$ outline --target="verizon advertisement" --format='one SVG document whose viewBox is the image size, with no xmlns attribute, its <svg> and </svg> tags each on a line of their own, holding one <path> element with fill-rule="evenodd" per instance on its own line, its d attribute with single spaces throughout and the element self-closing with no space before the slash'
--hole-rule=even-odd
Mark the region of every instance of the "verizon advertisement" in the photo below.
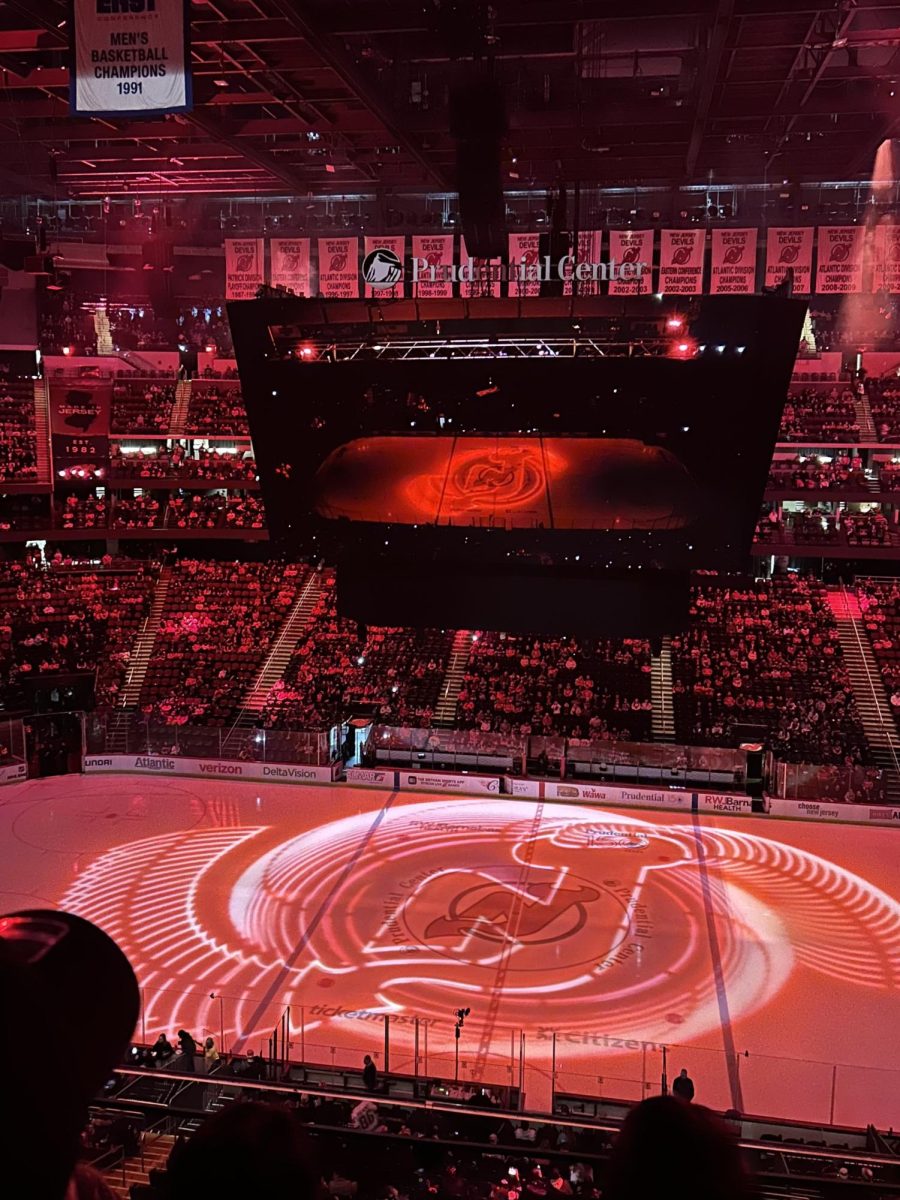
<svg viewBox="0 0 900 1200">
<path fill-rule="evenodd" d="M 310 281 L 310 238 L 272 238 L 270 242 L 271 266 L 271 285 L 286 288 L 299 296 L 311 296 Z"/>
<path fill-rule="evenodd" d="M 359 242 L 357 237 L 318 238 L 318 289 L 323 296 L 331 298 L 358 298 L 360 277 L 358 264 Z"/>
<path fill-rule="evenodd" d="M 284 764 L 217 760 L 158 755 L 87 755 L 83 760 L 84 773 L 108 773 L 123 772 L 156 775 L 187 776 L 226 779 L 241 779 L 257 781 L 307 783 L 314 782 L 331 782 L 336 776 L 332 765 L 320 766 L 309 764 Z"/>
<path fill-rule="evenodd" d="M 753 294 L 756 289 L 757 230 L 753 228 L 735 229 L 722 229 L 714 228 L 712 232 L 710 293 L 715 294 Z"/>
<path fill-rule="evenodd" d="M 662 230 L 661 235 L 660 261 L 658 291 L 664 294 L 697 295 L 703 292 L 704 239 L 706 234 L 700 229 L 685 230 Z"/>
<path fill-rule="evenodd" d="M 644 264 L 644 269 L 637 278 L 622 279 L 617 271 L 616 277 L 609 282 L 609 295 L 642 295 L 651 293 L 653 282 L 653 262 L 654 234 L 653 230 L 612 230 L 609 235 L 610 239 L 610 260 L 620 264 Z"/>
<path fill-rule="evenodd" d="M 438 235 L 434 236 L 412 236 L 413 256 L 419 265 L 418 280 L 413 286 L 414 297 L 420 299 L 449 298 L 453 297 L 453 285 L 448 272 L 454 261 L 454 235 Z"/>
<path fill-rule="evenodd" d="M 803 294 L 810 294 L 812 278 L 813 227 L 797 227 L 785 228 L 769 228 L 767 239 L 765 285 L 771 287 L 782 283 L 789 268 L 793 270 L 793 292 Z"/>
<path fill-rule="evenodd" d="M 819 294 L 846 294 L 862 292 L 863 251 L 865 231 L 861 226 L 825 226 L 818 229 L 818 253 L 815 291 Z"/>
<path fill-rule="evenodd" d="M 188 47 L 188 0 L 72 0 L 74 62 L 71 73 L 70 108 L 75 115 L 117 116 L 180 112 L 191 109 L 191 80 Z"/>
<path fill-rule="evenodd" d="M 242 300 L 255 298 L 259 287 L 264 281 L 265 252 L 263 239 L 225 239 L 226 300 Z"/>
</svg>

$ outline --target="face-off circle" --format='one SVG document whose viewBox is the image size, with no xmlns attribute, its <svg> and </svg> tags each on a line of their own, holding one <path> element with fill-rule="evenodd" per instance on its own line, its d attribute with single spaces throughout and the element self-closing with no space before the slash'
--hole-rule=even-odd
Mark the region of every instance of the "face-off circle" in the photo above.
<svg viewBox="0 0 900 1200">
<path fill-rule="evenodd" d="M 347 1014 L 391 1012 L 409 1019 L 396 1025 L 391 1038 L 410 1043 L 414 1015 L 443 1028 L 460 1001 L 473 1008 L 472 1024 L 489 1014 L 496 1030 L 614 1031 L 619 1038 L 684 1044 L 720 1025 L 714 977 L 717 973 L 734 1022 L 775 1000 L 793 970 L 802 966 L 824 979 L 887 992 L 900 986 L 900 904 L 861 878 L 819 857 L 767 838 L 716 826 L 666 825 L 592 808 L 485 798 L 477 801 L 436 800 L 352 815 L 290 836 L 290 818 L 273 827 L 201 826 L 115 846 L 85 868 L 60 901 L 62 907 L 96 922 L 115 937 L 134 965 L 147 997 L 147 1032 L 219 1029 L 218 995 L 227 998 L 224 1021 L 229 1038 L 271 1028 L 286 1003 L 312 1011 L 333 1042 L 348 1034 Z"/>
</svg>

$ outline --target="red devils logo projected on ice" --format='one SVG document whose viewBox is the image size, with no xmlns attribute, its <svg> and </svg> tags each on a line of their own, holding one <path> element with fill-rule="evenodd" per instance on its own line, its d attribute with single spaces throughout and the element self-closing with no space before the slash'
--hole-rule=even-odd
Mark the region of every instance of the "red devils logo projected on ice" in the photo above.
<svg viewBox="0 0 900 1200">
<path fill-rule="evenodd" d="M 848 243 L 833 243 L 830 249 L 830 261 L 838 263 L 847 261 L 850 257 L 851 247 Z"/>
<path fill-rule="evenodd" d="M 679 246 L 674 251 L 672 255 L 672 262 L 676 265 L 682 265 L 686 264 L 690 261 L 692 254 L 691 248 L 687 246 Z"/>
<path fill-rule="evenodd" d="M 486 502 L 511 507 L 520 507 L 534 500 L 544 489 L 546 482 L 545 472 L 539 454 L 528 447 L 498 447 L 490 452 L 476 451 L 467 457 L 463 456 L 448 480 L 444 495 L 444 502 L 449 508 L 462 512 L 470 508 L 481 509 Z"/>
<path fill-rule="evenodd" d="M 437 918 L 426 927 L 425 936 L 428 940 L 466 935 L 492 942 L 501 942 L 511 939 L 533 945 L 575 935 L 587 922 L 587 905 L 599 899 L 602 893 L 589 885 L 555 888 L 548 882 L 534 885 L 519 906 L 520 913 L 514 929 L 511 923 L 517 908 L 512 891 L 489 884 L 466 889 L 451 900 L 448 915 Z"/>
<path fill-rule="evenodd" d="M 347 253 L 336 253 L 332 255 L 329 270 L 333 273 L 341 273 L 346 269 L 348 257 Z"/>
<path fill-rule="evenodd" d="M 794 245 L 786 245 L 781 248 L 778 263 L 789 264 L 793 264 L 799 257 L 799 247 Z"/>
<path fill-rule="evenodd" d="M 724 264 L 733 265 L 738 263 L 743 259 L 744 248 L 741 246 L 733 245 L 728 248 L 724 255 Z"/>
</svg>

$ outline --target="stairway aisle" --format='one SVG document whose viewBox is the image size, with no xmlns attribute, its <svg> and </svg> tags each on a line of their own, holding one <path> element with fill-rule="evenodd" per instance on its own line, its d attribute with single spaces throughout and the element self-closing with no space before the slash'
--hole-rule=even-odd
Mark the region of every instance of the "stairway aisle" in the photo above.
<svg viewBox="0 0 900 1200">
<path fill-rule="evenodd" d="M 34 398 L 36 441 L 37 482 L 45 485 L 52 484 L 51 436 L 49 406 L 49 387 L 42 377 L 34 382 Z"/>
<path fill-rule="evenodd" d="M 185 436 L 185 430 L 191 395 L 191 381 L 186 379 L 179 379 L 176 388 L 175 399 L 172 411 L 168 433 L 170 437 L 180 437 Z"/>
<path fill-rule="evenodd" d="M 897 767 L 900 756 L 900 737 L 889 703 L 889 699 L 867 634 L 862 624 L 858 600 L 854 591 L 840 586 L 829 588 L 828 598 L 835 620 L 857 707 L 866 737 L 877 765 L 884 771 L 888 796 L 894 803 L 900 803 L 900 774 Z"/>
<path fill-rule="evenodd" d="M 153 1134 L 142 1136 L 142 1153 L 125 1159 L 123 1163 L 108 1169 L 103 1173 L 106 1182 L 114 1193 L 123 1200 L 130 1200 L 130 1189 L 134 1184 L 146 1185 L 149 1181 L 149 1172 L 154 1169 L 165 1169 L 175 1139 L 173 1135 Z"/>
<path fill-rule="evenodd" d="M 98 306 L 94 311 L 94 326 L 96 337 L 96 351 L 98 356 L 108 356 L 114 354 L 114 348 L 107 308 Z"/>
<path fill-rule="evenodd" d="M 160 623 L 164 611 L 172 576 L 171 568 L 165 566 L 161 571 L 157 581 L 149 614 L 133 646 L 125 685 L 120 696 L 120 708 L 130 708 L 136 706 L 139 700 L 144 680 L 150 665 Z"/>
<path fill-rule="evenodd" d="M 860 431 L 860 443 L 877 442 L 877 436 L 867 395 L 854 393 L 854 406 L 856 418 Z"/>
<path fill-rule="evenodd" d="M 455 635 L 434 716 L 434 726 L 441 728 L 451 728 L 455 724 L 457 704 L 465 672 L 471 653 L 473 642 L 471 631 L 458 630 Z"/>
<path fill-rule="evenodd" d="M 660 653 L 652 656 L 651 691 L 652 713 L 652 732 L 653 740 L 658 742 L 673 743 L 675 739 L 675 732 L 672 690 L 672 668 L 671 639 L 667 634 L 662 640 Z"/>
<path fill-rule="evenodd" d="M 311 622 L 322 591 L 322 574 L 317 571 L 312 571 L 279 631 L 254 681 L 243 698 L 241 710 L 223 742 L 223 753 L 226 757 L 237 756 L 245 743 L 247 731 L 254 727 L 272 688 L 283 677 L 295 648 L 303 632 Z"/>
</svg>

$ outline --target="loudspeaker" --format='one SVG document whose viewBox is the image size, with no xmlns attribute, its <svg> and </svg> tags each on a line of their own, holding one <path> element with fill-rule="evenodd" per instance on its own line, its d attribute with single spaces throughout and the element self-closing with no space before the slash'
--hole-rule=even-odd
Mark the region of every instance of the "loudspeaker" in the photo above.
<svg viewBox="0 0 900 1200">
<path fill-rule="evenodd" d="M 450 131 L 457 140 L 457 182 L 461 228 L 468 253 L 475 258 L 506 257 L 508 249 L 506 218 L 501 175 L 501 143 L 506 131 L 506 113 L 501 90 L 494 80 L 482 74 L 469 74 L 452 89 L 450 101 Z"/>
</svg>

